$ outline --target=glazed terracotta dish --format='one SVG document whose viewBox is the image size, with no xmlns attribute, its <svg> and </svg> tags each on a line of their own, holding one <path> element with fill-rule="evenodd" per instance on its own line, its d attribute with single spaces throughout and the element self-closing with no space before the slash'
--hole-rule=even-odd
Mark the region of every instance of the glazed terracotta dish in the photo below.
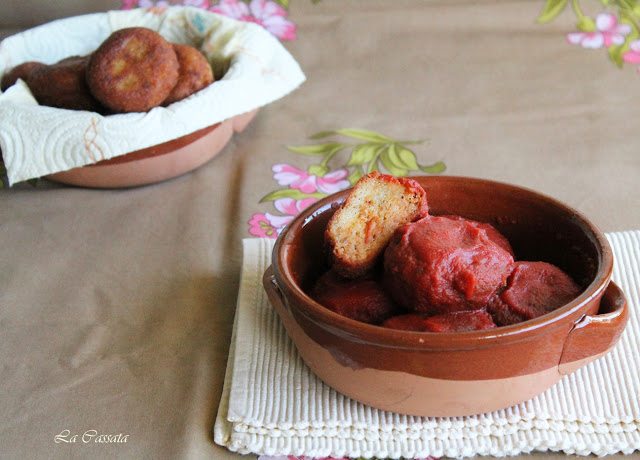
<svg viewBox="0 0 640 460">
<path fill-rule="evenodd" d="M 349 397 L 378 409 L 419 416 L 462 416 L 499 410 L 533 398 L 558 382 L 561 378 L 609 352 L 616 344 L 627 322 L 628 310 L 624 294 L 611 280 L 613 257 L 609 244 L 599 229 L 579 212 L 556 200 L 528 189 L 486 180 L 458 177 L 414 177 L 426 191 L 431 215 L 455 215 L 492 224 L 508 239 L 518 259 L 546 261 L 564 269 L 583 289 L 578 297 L 548 314 L 520 323 L 487 330 L 451 333 L 415 332 L 385 328 L 352 320 L 331 311 L 313 300 L 307 293 L 315 281 L 328 267 L 322 238 L 329 219 L 345 200 L 349 191 L 340 192 L 321 200 L 300 213 L 279 236 L 274 248 L 272 264 L 264 276 L 264 288 L 304 361 L 325 383 Z"/>
<path fill-rule="evenodd" d="M 174 178 L 198 168 L 216 156 L 224 147 L 235 133 L 245 129 L 258 111 L 254 110 L 237 116 L 169 142 L 89 165 L 49 175 L 47 178 L 53 181 L 70 185 L 100 188 L 115 188 L 141 186 Z"/>
</svg>

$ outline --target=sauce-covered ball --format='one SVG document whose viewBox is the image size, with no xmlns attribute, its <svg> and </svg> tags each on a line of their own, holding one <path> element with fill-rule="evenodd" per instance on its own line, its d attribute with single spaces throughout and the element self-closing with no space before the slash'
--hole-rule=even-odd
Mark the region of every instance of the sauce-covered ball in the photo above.
<svg viewBox="0 0 640 460">
<path fill-rule="evenodd" d="M 378 282 L 371 278 L 364 278 L 352 280 L 341 277 L 333 269 L 324 274 L 318 279 L 311 292 L 311 297 L 326 308 L 346 317 L 369 324 L 379 324 L 397 312 L 396 306 Z"/>
<path fill-rule="evenodd" d="M 465 310 L 472 310 L 484 307 L 504 284 L 513 267 L 514 258 L 501 242 L 496 242 L 495 235 L 484 226 L 465 219 L 428 216 L 416 222 L 400 227 L 393 236 L 384 254 L 384 268 L 385 286 L 397 302 L 409 311 L 434 315 Z"/>
<path fill-rule="evenodd" d="M 579 295 L 581 289 L 566 273 L 556 266 L 545 262 L 523 262 L 515 262 L 514 270 L 508 280 L 506 289 L 493 299 L 487 308 L 499 326 L 514 324 L 540 316 L 550 312 L 567 303 Z"/>
<path fill-rule="evenodd" d="M 384 327 L 401 330 L 420 332 L 464 332 L 480 330 L 493 329 L 497 327 L 489 313 L 484 309 L 479 309 L 439 314 L 441 315 L 429 316 L 418 313 L 414 313 L 395 316 L 388 319 L 381 324 Z"/>
<path fill-rule="evenodd" d="M 441 217 L 445 217 L 450 219 L 467 222 L 471 225 L 483 230 L 487 232 L 487 237 L 500 247 L 509 253 L 513 256 L 514 254 L 512 247 L 507 238 L 494 227 L 490 224 L 483 222 L 476 221 L 459 216 L 455 215 L 445 215 Z"/>
</svg>

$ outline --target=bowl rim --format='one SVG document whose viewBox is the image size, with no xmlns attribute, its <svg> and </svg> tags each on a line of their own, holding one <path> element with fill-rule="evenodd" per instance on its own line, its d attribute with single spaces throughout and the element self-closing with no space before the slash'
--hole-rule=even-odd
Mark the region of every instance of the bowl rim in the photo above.
<svg viewBox="0 0 640 460">
<path fill-rule="evenodd" d="M 294 282 L 290 268 L 286 262 L 293 236 L 317 215 L 345 200 L 351 188 L 327 196 L 309 206 L 288 223 L 278 236 L 272 251 L 272 264 L 275 282 L 285 298 L 288 310 L 294 308 L 298 313 L 330 332 L 364 343 L 395 348 L 448 350 L 490 347 L 506 343 L 530 339 L 539 334 L 541 330 L 551 330 L 564 325 L 564 318 L 576 316 L 576 322 L 585 315 L 578 316 L 579 310 L 593 299 L 602 295 L 610 282 L 613 270 L 613 254 L 608 241 L 600 229 L 582 213 L 570 206 L 552 197 L 529 188 L 508 183 L 475 177 L 446 175 L 442 176 L 408 176 L 412 179 L 447 182 L 467 181 L 475 185 L 491 185 L 526 193 L 530 197 L 543 201 L 562 211 L 571 215 L 581 228 L 587 230 L 598 251 L 598 268 L 592 281 L 580 295 L 562 307 L 539 317 L 516 324 L 487 330 L 447 333 L 405 331 L 386 328 L 357 321 L 335 313 L 315 301 Z M 303 310 L 296 305 L 306 305 Z"/>
</svg>

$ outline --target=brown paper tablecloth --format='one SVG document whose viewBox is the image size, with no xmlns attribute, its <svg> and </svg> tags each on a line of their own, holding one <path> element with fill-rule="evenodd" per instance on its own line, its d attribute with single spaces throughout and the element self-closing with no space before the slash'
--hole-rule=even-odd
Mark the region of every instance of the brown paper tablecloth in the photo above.
<svg viewBox="0 0 640 460">
<path fill-rule="evenodd" d="M 404 141 L 393 151 L 379 152 L 377 166 L 417 174 L 419 167 L 443 163 L 447 174 L 489 178 L 533 188 L 568 203 L 595 221 L 606 232 L 640 229 L 640 140 L 636 123 L 640 116 L 640 77 L 634 64 L 614 65 L 605 48 L 587 49 L 568 43 L 566 35 L 576 30 L 576 17 L 569 9 L 549 25 L 535 23 L 545 2 L 535 0 L 455 2 L 448 1 L 292 0 L 287 17 L 296 25 L 296 39 L 283 42 L 303 68 L 308 80 L 294 93 L 262 109 L 244 132 L 235 136 L 218 157 L 194 172 L 163 183 L 125 190 L 95 190 L 62 186 L 44 180 L 0 189 L 0 458 L 243 458 L 213 443 L 212 428 L 222 389 L 238 289 L 243 238 L 270 234 L 315 193 L 330 190 L 375 161 L 375 155 L 362 146 L 358 163 L 354 149 L 363 142 L 341 134 L 314 141 L 308 137 L 320 132 L 357 128 Z M 59 2 L 67 6 L 41 7 L 45 2 L 31 1 L 0 4 L 2 36 L 54 17 L 121 7 L 120 2 Z M 328 141 L 349 145 L 329 159 L 327 152 L 312 154 L 309 146 Z M 596 16 L 602 8 L 598 2 L 583 2 L 584 14 Z"/>
</svg>

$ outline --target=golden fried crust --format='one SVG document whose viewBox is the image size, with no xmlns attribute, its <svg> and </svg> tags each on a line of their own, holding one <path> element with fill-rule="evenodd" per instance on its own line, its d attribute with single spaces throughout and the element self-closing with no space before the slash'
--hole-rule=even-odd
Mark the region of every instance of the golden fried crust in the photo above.
<svg viewBox="0 0 640 460">
<path fill-rule="evenodd" d="M 329 251 L 330 261 L 335 271 L 345 278 L 357 278 L 372 270 L 385 248 L 395 230 L 406 223 L 413 222 L 427 215 L 428 207 L 425 190 L 417 182 L 411 179 L 382 174 L 375 171 L 361 178 L 352 189 L 342 207 L 336 211 L 329 221 L 325 233 L 325 241 Z"/>
<path fill-rule="evenodd" d="M 89 90 L 86 80 L 86 71 L 90 56 L 73 56 L 64 59 L 55 64 L 37 67 L 31 73 L 26 81 L 32 93 L 39 104 L 48 106 L 74 110 L 83 110 L 99 112 L 103 110 L 99 102 L 94 98 Z"/>
<path fill-rule="evenodd" d="M 10 87 L 14 85 L 18 79 L 22 79 L 26 83 L 28 84 L 28 80 L 30 75 L 34 70 L 39 68 L 45 66 L 45 64 L 40 62 L 33 61 L 29 61 L 18 65 L 12 68 L 11 70 L 4 74 L 0 83 L 0 89 L 4 92 Z"/>
<path fill-rule="evenodd" d="M 214 79 L 213 73 L 210 65 L 205 57 L 199 50 L 192 46 L 183 44 L 173 44 L 173 48 L 178 59 L 179 65 L 179 72 L 178 81 L 176 85 L 162 104 L 165 106 L 183 99 L 213 83 Z"/>
<path fill-rule="evenodd" d="M 115 112 L 145 112 L 161 104 L 167 97 L 177 82 L 179 65 L 177 57 L 172 45 L 156 32 L 142 27 L 120 29 L 109 36 L 92 55 L 87 72 L 87 81 L 92 94 L 101 102 Z"/>
</svg>

